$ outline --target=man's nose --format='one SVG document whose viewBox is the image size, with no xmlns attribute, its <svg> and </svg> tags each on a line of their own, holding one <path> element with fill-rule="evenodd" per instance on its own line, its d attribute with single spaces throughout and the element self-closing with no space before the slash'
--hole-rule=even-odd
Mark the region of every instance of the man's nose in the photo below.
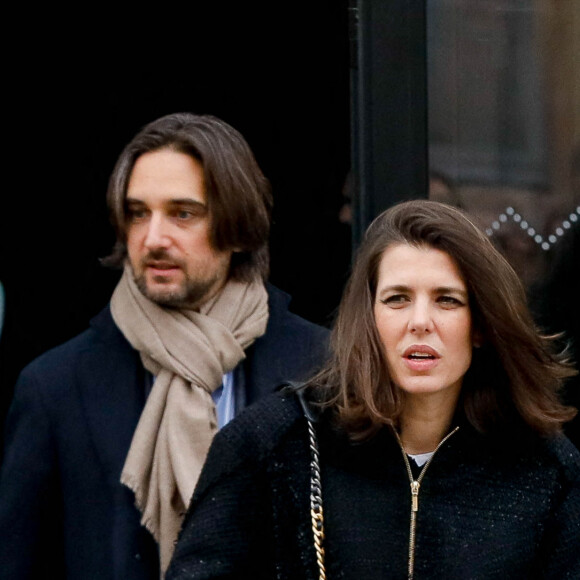
<svg viewBox="0 0 580 580">
<path fill-rule="evenodd" d="M 144 244 L 148 249 L 152 249 L 169 246 L 171 242 L 167 223 L 163 216 L 154 214 L 151 217 L 147 226 L 147 232 Z"/>
</svg>

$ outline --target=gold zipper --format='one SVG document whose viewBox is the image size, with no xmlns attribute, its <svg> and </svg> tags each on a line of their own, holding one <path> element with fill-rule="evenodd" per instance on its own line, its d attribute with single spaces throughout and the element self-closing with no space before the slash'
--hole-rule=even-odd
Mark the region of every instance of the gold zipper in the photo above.
<svg viewBox="0 0 580 580">
<path fill-rule="evenodd" d="M 409 544 L 408 567 L 408 580 L 412 580 L 414 573 L 415 550 L 416 532 L 416 522 L 419 505 L 419 496 L 420 486 L 425 474 L 435 455 L 439 449 L 460 427 L 455 427 L 436 447 L 433 454 L 425 464 L 421 470 L 417 480 L 414 480 L 409 460 L 403 446 L 398 433 L 395 431 L 396 436 L 404 458 L 406 467 L 410 482 L 411 494 L 411 510 L 410 521 Z"/>
</svg>

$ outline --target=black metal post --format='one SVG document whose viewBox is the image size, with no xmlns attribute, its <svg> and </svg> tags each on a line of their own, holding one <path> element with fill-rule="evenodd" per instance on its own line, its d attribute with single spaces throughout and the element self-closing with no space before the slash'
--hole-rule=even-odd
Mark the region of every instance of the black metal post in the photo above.
<svg viewBox="0 0 580 580">
<path fill-rule="evenodd" d="M 351 38 L 351 111 L 353 199 L 353 248 L 357 247 L 366 228 L 375 216 L 394 203 L 407 199 L 426 197 L 428 184 L 426 21 L 425 0 L 352 0 L 349 7 Z"/>
</svg>

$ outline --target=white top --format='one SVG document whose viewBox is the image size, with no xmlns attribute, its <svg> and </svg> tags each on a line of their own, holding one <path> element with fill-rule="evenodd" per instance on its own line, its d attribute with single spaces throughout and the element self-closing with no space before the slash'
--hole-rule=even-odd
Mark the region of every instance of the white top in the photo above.
<svg viewBox="0 0 580 580">
<path fill-rule="evenodd" d="M 427 452 L 429 453 L 417 454 L 408 454 L 408 456 L 414 460 L 418 467 L 421 467 L 433 456 L 434 452 Z"/>
</svg>

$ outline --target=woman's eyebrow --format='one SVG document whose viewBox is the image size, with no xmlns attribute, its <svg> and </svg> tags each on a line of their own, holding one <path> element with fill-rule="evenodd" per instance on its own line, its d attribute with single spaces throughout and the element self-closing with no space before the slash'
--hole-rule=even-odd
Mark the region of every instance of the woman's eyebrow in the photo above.
<svg viewBox="0 0 580 580">
<path fill-rule="evenodd" d="M 446 294 L 450 293 L 454 294 L 458 294 L 466 298 L 467 298 L 468 294 L 469 293 L 465 290 L 461 288 L 452 286 L 442 286 L 436 288 L 436 292 L 439 294 Z"/>
</svg>

